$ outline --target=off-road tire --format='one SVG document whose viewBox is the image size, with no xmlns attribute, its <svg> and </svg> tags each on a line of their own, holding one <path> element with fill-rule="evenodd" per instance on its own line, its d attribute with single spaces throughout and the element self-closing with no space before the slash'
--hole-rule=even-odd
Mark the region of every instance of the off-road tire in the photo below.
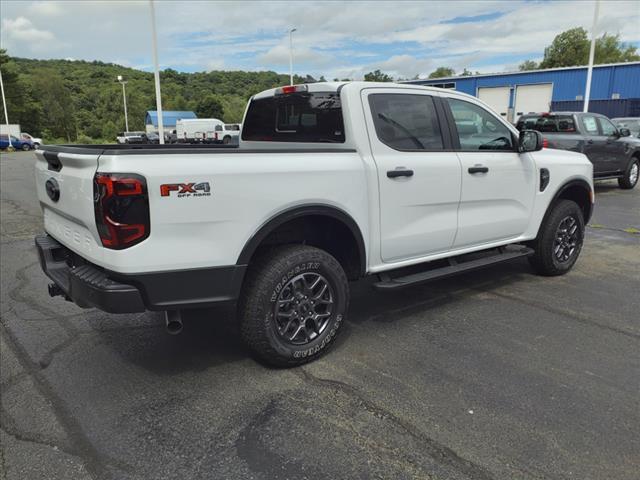
<svg viewBox="0 0 640 480">
<path fill-rule="evenodd" d="M 624 176 L 618 179 L 618 184 L 621 189 L 633 189 L 638 182 L 638 172 L 640 169 L 640 159 L 634 157 L 628 166 L 624 174 Z M 632 168 L 636 167 L 636 173 L 635 180 L 632 180 L 631 176 Z"/>
<path fill-rule="evenodd" d="M 242 339 L 257 358 L 266 363 L 280 367 L 291 367 L 303 364 L 314 360 L 326 352 L 337 336 L 345 317 L 349 301 L 349 290 L 347 278 L 342 267 L 336 259 L 326 252 L 315 247 L 300 245 L 288 245 L 274 248 L 261 254 L 249 267 L 238 303 L 238 315 Z M 286 288 L 291 285 L 290 281 L 303 274 L 308 274 L 313 278 L 320 276 L 326 280 L 333 299 L 332 313 L 324 328 L 317 337 L 302 345 L 295 345 L 285 339 L 279 331 L 276 317 L 277 303 Z"/>
<path fill-rule="evenodd" d="M 584 241 L 584 217 L 581 208 L 574 202 L 570 200 L 561 200 L 553 205 L 543 221 L 537 237 L 531 245 L 535 252 L 529 259 L 530 264 L 539 275 L 548 276 L 555 276 L 562 275 L 570 271 L 579 256 Z M 557 258 L 555 250 L 560 224 L 568 218 L 572 218 L 576 223 L 577 243 L 575 249 L 568 259 L 563 261 Z"/>
</svg>

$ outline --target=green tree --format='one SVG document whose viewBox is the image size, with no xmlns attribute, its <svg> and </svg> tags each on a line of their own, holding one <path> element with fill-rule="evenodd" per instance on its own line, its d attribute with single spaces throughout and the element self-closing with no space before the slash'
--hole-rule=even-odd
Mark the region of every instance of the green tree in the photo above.
<svg viewBox="0 0 640 480">
<path fill-rule="evenodd" d="M 563 32 L 556 36 L 551 44 L 544 50 L 544 57 L 539 68 L 552 68 L 574 66 L 587 64 L 590 50 L 590 41 L 586 30 L 580 26 Z M 595 64 L 624 62 L 640 60 L 636 47 L 621 42 L 618 35 L 609 35 L 605 32 L 601 37 L 597 38 L 594 59 Z"/>
<path fill-rule="evenodd" d="M 459 75 L 462 76 L 472 76 L 473 74 L 473 72 L 468 70 L 467 68 L 464 68 L 463 72 Z"/>
<path fill-rule="evenodd" d="M 594 62 L 597 64 L 616 63 L 635 61 L 640 60 L 640 56 L 637 51 L 637 47 L 621 42 L 618 35 L 607 35 L 606 33 L 601 37 L 596 39 L 595 56 Z"/>
<path fill-rule="evenodd" d="M 377 69 L 377 70 L 364 74 L 364 81 L 377 82 L 392 82 L 393 78 Z"/>
<path fill-rule="evenodd" d="M 429 74 L 428 78 L 432 79 L 437 78 L 451 77 L 455 75 L 455 71 L 452 68 L 448 67 L 438 67 L 436 70 Z"/>
<path fill-rule="evenodd" d="M 76 138 L 77 134 L 74 103 L 68 87 L 66 86 L 63 78 L 58 74 L 52 71 L 40 71 L 38 76 L 34 82 L 34 86 L 38 94 L 42 107 L 44 122 L 45 127 L 56 137 L 64 137 L 70 142 Z"/>
<path fill-rule="evenodd" d="M 539 66 L 535 61 L 529 60 L 525 60 L 525 61 L 521 63 L 518 67 L 519 71 L 528 71 L 535 70 L 539 68 Z"/>
<path fill-rule="evenodd" d="M 216 118 L 221 119 L 224 115 L 224 108 L 220 100 L 216 96 L 212 95 L 208 95 L 200 100 L 196 105 L 195 113 L 201 118 Z"/>
<path fill-rule="evenodd" d="M 6 103 L 9 123 L 21 125 L 21 129 L 34 135 L 41 134 L 42 127 L 41 123 L 42 119 L 42 111 L 41 107 L 33 97 L 33 87 L 29 81 L 20 73 L 18 65 L 6 54 L 6 50 L 0 48 L 0 69 L 2 72 Z M 3 111 L 0 115 L 0 122 L 5 124 L 6 120 Z"/>
</svg>

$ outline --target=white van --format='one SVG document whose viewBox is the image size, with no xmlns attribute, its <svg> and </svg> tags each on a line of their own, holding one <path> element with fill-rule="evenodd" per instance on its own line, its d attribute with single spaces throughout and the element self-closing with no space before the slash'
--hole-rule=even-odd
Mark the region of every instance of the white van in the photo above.
<svg viewBox="0 0 640 480">
<path fill-rule="evenodd" d="M 177 120 L 176 125 L 177 142 L 188 143 L 214 143 L 222 141 L 222 137 L 218 133 L 223 130 L 224 124 L 221 120 L 213 118 L 208 119 L 185 119 Z"/>
</svg>

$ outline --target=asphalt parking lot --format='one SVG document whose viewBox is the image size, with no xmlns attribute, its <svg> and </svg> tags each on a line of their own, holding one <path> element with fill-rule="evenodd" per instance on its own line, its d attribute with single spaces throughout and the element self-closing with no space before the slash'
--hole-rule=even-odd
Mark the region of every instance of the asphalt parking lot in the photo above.
<svg viewBox="0 0 640 480">
<path fill-rule="evenodd" d="M 110 315 L 49 297 L 33 244 L 33 236 L 42 231 L 41 215 L 34 192 L 33 153 L 1 154 L 1 344 L 0 476 L 5 479 L 459 479 L 637 479 L 640 466 L 640 188 L 622 192 L 613 181 L 596 186 L 597 206 L 577 268 L 563 278 L 534 277 L 525 261 L 384 295 L 374 293 L 365 281 L 352 285 L 353 299 L 346 328 L 331 353 L 313 364 L 290 370 L 267 369 L 250 358 L 238 339 L 230 310 L 195 312 L 186 318 L 183 335 L 167 336 L 161 314 Z"/>
</svg>

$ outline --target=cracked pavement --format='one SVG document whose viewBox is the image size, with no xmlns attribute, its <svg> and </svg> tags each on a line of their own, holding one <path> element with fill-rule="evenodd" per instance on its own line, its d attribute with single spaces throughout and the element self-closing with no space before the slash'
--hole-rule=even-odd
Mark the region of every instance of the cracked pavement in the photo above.
<svg viewBox="0 0 640 480">
<path fill-rule="evenodd" d="M 368 280 L 351 285 L 353 298 L 346 327 L 330 354 L 303 368 L 284 370 L 266 368 L 251 359 L 239 341 L 231 310 L 195 311 L 187 316 L 183 335 L 167 336 L 161 313 L 111 315 L 95 310 L 84 310 L 58 298 L 49 298 L 33 245 L 33 236 L 42 231 L 41 213 L 34 194 L 33 154 L 19 152 L 0 156 L 1 275 L 0 376 L 0 480 L 51 479 L 392 479 L 636 479 L 640 466 L 640 321 L 640 258 L 640 190 L 620 191 L 615 182 L 604 182 L 596 188 L 597 205 L 582 255 L 574 271 L 565 277 L 545 278 L 532 275 L 525 260 L 386 295 L 372 292 Z"/>
</svg>

